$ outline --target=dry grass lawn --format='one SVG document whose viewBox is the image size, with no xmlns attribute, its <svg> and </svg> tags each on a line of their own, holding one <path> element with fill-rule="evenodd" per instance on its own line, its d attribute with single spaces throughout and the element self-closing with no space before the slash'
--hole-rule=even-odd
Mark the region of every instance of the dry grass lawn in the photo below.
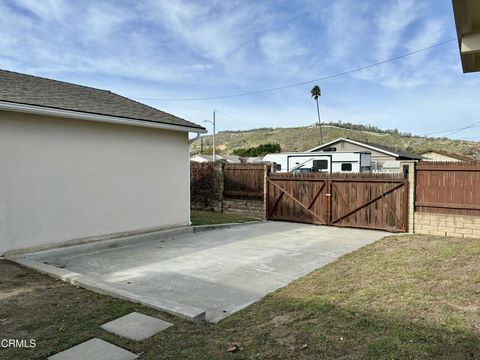
<svg viewBox="0 0 480 360">
<path fill-rule="evenodd" d="M 419 236 L 391 236 L 347 255 L 266 297 L 261 301 L 217 324 L 194 324 L 127 302 L 103 296 L 71 286 L 25 269 L 6 261 L 0 261 L 0 337 L 36 338 L 38 346 L 33 350 L 0 350 L 0 359 L 41 359 L 93 337 L 99 337 L 142 355 L 141 359 L 335 359 L 480 359 L 480 240 Z M 140 342 L 127 341 L 100 329 L 98 325 L 135 310 L 176 323 L 174 327 L 150 339 Z M 239 349 L 232 353 L 226 351 L 231 343 L 238 343 Z"/>
</svg>

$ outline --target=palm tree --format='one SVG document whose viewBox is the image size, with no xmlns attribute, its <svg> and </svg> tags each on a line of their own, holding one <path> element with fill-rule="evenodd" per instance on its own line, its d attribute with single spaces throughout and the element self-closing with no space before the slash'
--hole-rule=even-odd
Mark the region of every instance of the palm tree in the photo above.
<svg viewBox="0 0 480 360">
<path fill-rule="evenodd" d="M 323 143 L 323 136 L 321 123 L 320 119 L 319 104 L 318 99 L 321 95 L 321 90 L 319 86 L 317 85 L 315 85 L 311 90 L 311 95 L 314 99 L 316 102 L 317 110 L 318 122 L 320 130 L 320 141 L 322 145 Z"/>
</svg>

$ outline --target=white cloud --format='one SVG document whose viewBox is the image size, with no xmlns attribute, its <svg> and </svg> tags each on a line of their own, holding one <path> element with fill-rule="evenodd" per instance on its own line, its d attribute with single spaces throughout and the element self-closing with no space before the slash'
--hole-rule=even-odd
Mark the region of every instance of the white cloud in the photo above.
<svg viewBox="0 0 480 360">
<path fill-rule="evenodd" d="M 292 66 L 298 58 L 307 55 L 307 49 L 303 46 L 299 37 L 295 35 L 293 31 L 285 30 L 281 32 L 272 32 L 262 35 L 259 40 L 260 46 L 264 54 L 270 63 L 277 64 L 281 64 L 290 63 Z"/>
<path fill-rule="evenodd" d="M 40 1 L 36 0 L 13 0 L 16 5 L 33 13 L 38 17 L 44 20 L 60 20 L 64 19 L 65 14 L 68 7 L 66 2 L 62 0 L 44 0 Z"/>
<path fill-rule="evenodd" d="M 331 3 L 323 12 L 322 20 L 325 24 L 328 36 L 329 50 L 327 58 L 335 62 L 343 58 L 349 58 L 363 45 L 365 40 L 368 39 L 368 26 L 369 20 L 365 16 L 370 12 L 368 7 L 363 1 L 349 0 L 338 0 Z"/>
<path fill-rule="evenodd" d="M 420 15 L 420 11 L 422 6 L 420 1 L 415 0 L 396 0 L 392 3 L 388 2 L 384 8 L 384 11 L 380 11 L 376 17 L 377 28 L 375 29 L 374 38 L 376 39 L 377 47 L 377 54 L 376 58 L 379 60 L 383 60 L 391 56 L 393 51 L 402 46 L 401 42 L 406 34 L 406 30 L 413 22 L 417 20 Z"/>
<path fill-rule="evenodd" d="M 219 8 L 217 3 L 208 6 L 201 6 L 197 4 L 180 1 L 172 1 L 162 2 L 154 1 L 150 3 L 154 10 L 151 14 L 154 18 L 165 22 L 165 29 L 174 33 L 177 39 L 181 41 L 188 47 L 204 58 L 215 61 L 223 65 L 233 64 L 243 52 L 242 45 L 249 40 L 249 34 L 255 24 L 255 20 L 260 14 L 254 14 L 259 9 L 255 6 L 248 7 L 233 7 L 224 2 Z"/>
</svg>

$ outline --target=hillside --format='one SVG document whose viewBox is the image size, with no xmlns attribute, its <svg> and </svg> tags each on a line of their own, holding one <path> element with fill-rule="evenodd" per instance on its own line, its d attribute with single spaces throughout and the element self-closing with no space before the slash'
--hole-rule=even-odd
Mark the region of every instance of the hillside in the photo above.
<svg viewBox="0 0 480 360">
<path fill-rule="evenodd" d="M 381 130 L 377 129 L 373 131 L 352 129 L 329 125 L 323 125 L 323 133 L 324 143 L 340 137 L 348 137 L 355 140 L 362 141 L 367 140 L 372 143 L 376 143 L 417 153 L 430 149 L 436 149 L 461 154 L 470 155 L 479 152 L 480 146 L 479 142 L 460 140 L 452 140 L 445 138 L 429 138 L 398 133 L 394 130 Z M 280 143 L 282 151 L 305 151 L 320 144 L 320 131 L 318 126 L 305 126 L 307 127 L 283 128 L 267 128 L 242 131 L 228 131 L 218 133 L 216 137 L 217 152 L 221 154 L 229 154 L 237 148 L 247 148 L 270 142 Z M 204 151 L 212 146 L 212 136 L 203 136 L 203 143 Z M 190 150 L 192 154 L 200 152 L 200 139 L 191 144 Z"/>
</svg>

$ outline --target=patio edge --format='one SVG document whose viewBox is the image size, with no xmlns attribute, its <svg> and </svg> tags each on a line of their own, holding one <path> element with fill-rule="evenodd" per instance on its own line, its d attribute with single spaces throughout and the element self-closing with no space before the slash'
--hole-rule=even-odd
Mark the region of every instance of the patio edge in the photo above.
<svg viewBox="0 0 480 360">
<path fill-rule="evenodd" d="M 94 279 L 88 276 L 62 269 L 35 261 L 18 257 L 5 257 L 5 258 L 22 266 L 50 276 L 55 278 L 100 294 L 107 295 L 112 297 L 137 303 L 195 322 L 206 322 L 206 311 L 190 306 L 163 299 L 153 299 L 148 297 L 136 295 L 124 290 L 118 289 L 103 281 Z"/>
</svg>

